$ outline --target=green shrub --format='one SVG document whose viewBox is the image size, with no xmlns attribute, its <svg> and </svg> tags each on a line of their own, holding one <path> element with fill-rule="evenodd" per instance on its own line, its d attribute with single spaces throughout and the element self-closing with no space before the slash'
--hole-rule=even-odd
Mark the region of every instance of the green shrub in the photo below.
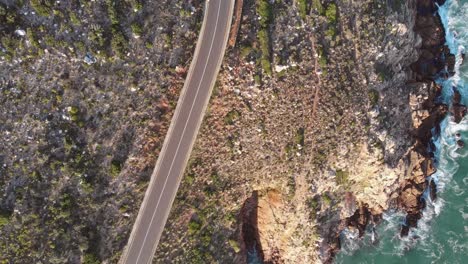
<svg viewBox="0 0 468 264">
<path fill-rule="evenodd" d="M 326 207 L 330 206 L 331 202 L 331 199 L 329 195 L 325 193 L 323 194 L 322 195 L 322 200 L 325 206 L 328 206 Z"/>
<path fill-rule="evenodd" d="M 260 29 L 257 36 L 259 43 L 261 53 L 260 60 L 260 64 L 265 71 L 267 75 L 271 75 L 272 73 L 271 65 L 270 60 L 271 60 L 270 55 L 269 39 L 268 32 L 266 29 Z"/>
<path fill-rule="evenodd" d="M 372 107 L 376 106 L 378 104 L 379 96 L 379 92 L 375 90 L 374 91 L 373 89 L 368 91 L 368 98 L 370 103 Z"/>
<path fill-rule="evenodd" d="M 121 171 L 122 167 L 122 166 L 121 162 L 116 160 L 112 160 L 111 163 L 111 168 L 110 170 L 111 176 L 115 177 L 119 175 Z"/>
<path fill-rule="evenodd" d="M 245 59 L 246 58 L 252 53 L 253 49 L 250 45 L 243 45 L 241 48 L 240 52 L 240 56 Z"/>
<path fill-rule="evenodd" d="M 258 2 L 257 9 L 257 13 L 260 17 L 260 25 L 262 28 L 266 28 L 270 23 L 272 18 L 272 11 L 271 6 L 268 0 L 261 0 Z"/>
<path fill-rule="evenodd" d="M 0 6 L 0 17 L 5 17 L 8 13 L 8 12 L 1 4 Z"/>
<path fill-rule="evenodd" d="M 189 234 L 194 234 L 198 232 L 201 228 L 202 225 L 199 222 L 192 219 L 192 221 L 191 219 L 188 225 L 188 228 Z"/>
<path fill-rule="evenodd" d="M 309 6 L 310 0 L 298 0 L 298 7 L 299 13 L 302 19 L 304 20 L 308 14 L 309 8 Z"/>
<path fill-rule="evenodd" d="M 322 73 L 325 77 L 326 76 L 328 64 L 328 61 L 327 56 L 323 49 L 324 48 L 319 47 L 317 50 L 317 53 L 319 57 L 318 59 L 318 63 L 322 71 Z"/>
<path fill-rule="evenodd" d="M 133 23 L 131 26 L 132 31 L 134 35 L 141 36 L 143 32 L 142 26 L 141 25 L 137 23 Z"/>
<path fill-rule="evenodd" d="M 77 26 L 81 25 L 81 21 L 80 20 L 73 11 L 70 14 L 70 20 L 73 25 Z"/>
<path fill-rule="evenodd" d="M 303 128 L 299 128 L 296 133 L 295 137 L 295 141 L 296 145 L 304 146 L 304 137 L 305 129 Z"/>
<path fill-rule="evenodd" d="M 240 247 L 237 241 L 232 239 L 231 239 L 227 242 L 229 242 L 229 244 L 231 247 L 235 252 L 235 253 L 239 253 L 240 251 Z"/>
<path fill-rule="evenodd" d="M 136 1 L 133 6 L 133 8 L 136 12 L 140 12 L 138 11 L 142 10 L 143 6 L 142 3 L 141 3 L 138 1 Z"/>
<path fill-rule="evenodd" d="M 79 108 L 75 106 L 71 106 L 69 107 L 68 108 L 68 112 L 70 116 L 71 121 L 76 122 L 79 120 Z"/>
<path fill-rule="evenodd" d="M 312 210 L 314 211 L 318 209 L 318 203 L 317 199 L 313 198 L 309 198 L 307 201 L 308 207 Z"/>
<path fill-rule="evenodd" d="M 326 17 L 329 24 L 336 24 L 337 20 L 337 7 L 335 3 L 329 3 L 325 11 L 325 17 Z"/>
<path fill-rule="evenodd" d="M 239 119 L 240 115 L 240 113 L 236 110 L 231 110 L 225 117 L 224 119 L 225 123 L 229 125 L 233 125 L 236 120 Z"/>
<path fill-rule="evenodd" d="M 54 47 L 55 45 L 55 40 L 54 36 L 50 35 L 46 35 L 45 37 L 44 35 L 44 43 L 49 47 Z"/>
<path fill-rule="evenodd" d="M 88 39 L 97 47 L 103 47 L 105 43 L 104 34 L 104 32 L 102 28 L 99 24 L 92 24 L 90 28 L 90 30 L 88 34 Z"/>
<path fill-rule="evenodd" d="M 39 49 L 40 49 L 40 45 L 35 34 L 32 30 L 31 28 L 27 28 L 26 33 L 27 36 L 30 43 L 34 48 Z"/>
<path fill-rule="evenodd" d="M 8 224 L 9 224 L 10 220 L 9 216 L 5 214 L 0 214 L 0 229 L 4 226 Z"/>
<path fill-rule="evenodd" d="M 318 14 L 323 14 L 323 7 L 320 0 L 312 0 L 312 6 L 311 8 L 317 11 Z"/>
<path fill-rule="evenodd" d="M 327 19 L 328 23 L 328 28 L 325 33 L 326 36 L 330 38 L 334 38 L 337 34 L 337 28 L 336 30 L 337 22 L 337 16 L 338 12 L 337 11 L 337 7 L 335 3 L 329 3 L 327 7 L 324 14 Z"/>
<path fill-rule="evenodd" d="M 328 38 L 333 38 L 337 35 L 337 31 L 335 26 L 333 25 L 329 25 L 329 27 L 325 32 L 325 36 L 330 37 Z"/>
<path fill-rule="evenodd" d="M 273 16 L 271 4 L 266 0 L 260 0 L 257 5 L 257 13 L 260 17 L 259 24 L 260 24 L 260 28 L 257 33 L 257 40 L 259 43 L 261 55 L 260 56 L 259 66 L 261 66 L 264 70 L 267 75 L 271 75 L 272 73 L 271 65 L 270 44 L 268 29 L 268 27 L 271 22 Z"/>
<path fill-rule="evenodd" d="M 1 38 L 1 43 L 2 45 L 10 55 L 15 55 L 16 53 L 16 49 L 19 45 L 19 42 L 13 37 L 7 36 L 5 36 Z"/>
<path fill-rule="evenodd" d="M 338 185 L 342 185 L 347 183 L 348 181 L 349 176 L 349 172 L 347 171 L 341 170 L 337 170 L 336 173 L 336 182 Z"/>
<path fill-rule="evenodd" d="M 84 255 L 83 260 L 83 264 L 99 264 L 101 263 L 96 255 L 95 255 L 91 253 L 88 253 Z"/>
<path fill-rule="evenodd" d="M 53 0 L 31 0 L 31 6 L 36 12 L 38 14 L 41 16 L 48 17 L 52 11 L 52 6 L 53 6 L 55 1 Z"/>
<path fill-rule="evenodd" d="M 115 28 L 112 29 L 113 35 L 111 42 L 111 46 L 112 50 L 117 56 L 122 58 L 126 53 L 127 51 L 128 46 L 128 42 L 127 40 L 121 31 Z"/>
<path fill-rule="evenodd" d="M 107 9 L 108 15 L 112 25 L 118 25 L 119 23 L 117 11 L 115 7 L 116 3 L 115 1 L 110 0 L 106 0 Z"/>
<path fill-rule="evenodd" d="M 145 43 L 145 47 L 148 49 L 152 49 L 154 46 L 152 42 L 148 41 L 146 42 Z"/>
</svg>

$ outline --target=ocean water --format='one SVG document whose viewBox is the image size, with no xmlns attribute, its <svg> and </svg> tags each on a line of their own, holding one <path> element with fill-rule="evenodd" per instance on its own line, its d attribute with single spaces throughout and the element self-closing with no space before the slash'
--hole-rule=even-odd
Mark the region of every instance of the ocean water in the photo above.
<svg viewBox="0 0 468 264">
<path fill-rule="evenodd" d="M 437 200 L 431 201 L 429 195 L 424 195 L 427 202 L 427 206 L 423 213 L 423 217 L 418 223 L 418 228 L 410 229 L 409 237 L 399 238 L 400 225 L 404 222 L 405 214 L 401 212 L 388 212 L 384 214 L 382 223 L 376 227 L 369 226 L 366 234 L 362 239 L 358 239 L 356 234 L 346 230 L 342 234 L 342 250 L 336 259 L 336 263 L 348 264 L 373 263 L 378 264 L 403 263 L 414 264 L 437 263 L 463 264 L 468 263 L 468 124 L 467 117 L 459 124 L 454 123 L 448 115 L 441 124 L 441 136 L 433 138 L 436 147 L 435 158 L 438 171 L 428 180 L 433 180 L 437 185 Z M 443 94 L 440 100 L 450 104 L 453 93 L 452 87 L 456 86 L 462 96 L 462 103 L 468 106 L 468 55 L 464 64 L 462 62 L 462 54 L 468 50 L 468 0 L 449 0 L 438 9 L 446 31 L 447 44 L 456 58 L 455 75 L 447 80 L 442 79 L 438 81 L 443 87 Z M 455 143 L 459 136 L 466 144 L 465 148 L 459 149 Z"/>
</svg>

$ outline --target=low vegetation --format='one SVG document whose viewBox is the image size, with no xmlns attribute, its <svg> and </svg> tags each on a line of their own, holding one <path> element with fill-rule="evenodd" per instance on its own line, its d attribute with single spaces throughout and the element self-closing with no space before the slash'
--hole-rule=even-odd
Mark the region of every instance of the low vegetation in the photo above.
<svg viewBox="0 0 468 264">
<path fill-rule="evenodd" d="M 257 4 L 257 8 L 256 12 L 260 18 L 259 23 L 260 28 L 258 29 L 257 36 L 257 40 L 259 45 L 260 53 L 258 65 L 262 67 L 267 76 L 272 74 L 271 63 L 271 51 L 269 34 L 270 30 L 270 24 L 273 18 L 272 4 L 267 0 L 260 0 Z"/>
<path fill-rule="evenodd" d="M 349 172 L 344 170 L 337 170 L 336 173 L 336 183 L 339 185 L 344 185 L 348 183 L 349 177 Z"/>
<path fill-rule="evenodd" d="M 328 27 L 325 33 L 326 36 L 332 39 L 337 35 L 337 17 L 338 13 L 336 4 L 332 2 L 327 5 L 325 10 L 324 15 L 327 20 Z"/>
<path fill-rule="evenodd" d="M 51 263 L 115 263 L 127 239 L 162 143 L 174 105 L 178 98 L 178 89 L 183 83 L 183 78 L 174 72 L 175 66 L 184 66 L 191 57 L 203 11 L 200 5 L 181 4 L 175 0 L 150 1 L 146 0 L 110 1 L 31 0 L 27 1 L 0 1 L 0 96 L 2 100 L 0 107 L 2 150 L 0 154 L 0 183 L 3 193 L 0 203 L 0 263 L 35 263 L 39 261 Z M 181 9 L 190 10 L 190 16 L 179 17 Z"/>
</svg>

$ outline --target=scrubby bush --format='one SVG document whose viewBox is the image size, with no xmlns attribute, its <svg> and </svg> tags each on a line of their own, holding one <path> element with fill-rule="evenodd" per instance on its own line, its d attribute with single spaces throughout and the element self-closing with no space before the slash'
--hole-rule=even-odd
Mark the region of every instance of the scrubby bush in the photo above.
<svg viewBox="0 0 468 264">
<path fill-rule="evenodd" d="M 341 170 L 337 170 L 336 173 L 336 182 L 338 185 L 342 185 L 347 183 L 348 181 L 349 176 L 349 172 L 347 171 Z"/>
<path fill-rule="evenodd" d="M 259 24 L 260 24 L 260 28 L 257 33 L 257 40 L 259 44 L 260 48 L 260 55 L 258 64 L 262 67 L 267 75 L 272 75 L 271 65 L 270 42 L 268 30 L 268 27 L 271 22 L 273 16 L 271 4 L 266 0 L 260 0 L 257 5 L 257 13 L 260 17 Z"/>
</svg>

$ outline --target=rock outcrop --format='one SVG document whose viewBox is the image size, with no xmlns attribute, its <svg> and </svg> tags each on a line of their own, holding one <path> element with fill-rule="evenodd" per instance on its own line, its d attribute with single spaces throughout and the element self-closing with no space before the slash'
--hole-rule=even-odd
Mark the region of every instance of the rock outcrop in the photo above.
<svg viewBox="0 0 468 264">
<path fill-rule="evenodd" d="M 406 223 L 402 225 L 400 236 L 408 236 L 409 228 L 417 226 L 417 222 L 422 216 L 422 210 L 425 206 L 425 202 L 422 196 L 426 188 L 432 188 L 431 195 L 435 199 L 435 186 L 433 182 L 428 182 L 426 178 L 435 172 L 432 149 L 433 127 L 438 134 L 440 130 L 439 124 L 448 113 L 448 106 L 434 103 L 440 95 L 441 89 L 435 82 L 438 77 L 447 78 L 453 74 L 455 59 L 445 44 L 445 38 L 444 29 L 440 18 L 437 14 L 437 4 L 441 5 L 445 1 L 419 0 L 416 3 L 416 22 L 414 30 L 422 39 L 419 59 L 411 65 L 416 83 L 411 84 L 417 87 L 410 97 L 413 125 L 413 134 L 416 140 L 414 147 L 410 150 L 407 157 L 408 167 L 406 174 L 401 183 L 398 199 L 398 206 L 407 213 Z M 459 112 L 461 108 L 457 107 L 453 110 Z"/>
<path fill-rule="evenodd" d="M 451 116 L 452 114 L 453 119 L 456 123 L 460 123 L 463 118 L 467 113 L 467 108 L 465 105 L 461 104 L 461 96 L 457 88 L 453 88 L 454 90 L 454 96 L 452 102 L 452 106 L 450 110 Z"/>
<path fill-rule="evenodd" d="M 400 235 L 404 236 L 408 234 L 410 227 L 417 227 L 417 222 L 422 216 L 421 211 L 426 206 L 422 194 L 429 187 L 432 200 L 436 198 L 436 187 L 434 182 L 429 182 L 425 179 L 435 172 L 432 149 L 434 149 L 432 141 L 434 127 L 436 132 L 440 132 L 440 123 L 450 111 L 456 121 L 461 120 L 466 113 L 466 108 L 460 104 L 459 96 L 455 96 L 452 108 L 436 102 L 441 92 L 441 87 L 434 82 L 438 78 L 447 78 L 453 74 L 455 58 L 445 44 L 445 32 L 440 18 L 437 14 L 437 4 L 442 5 L 444 1 L 424 0 L 415 0 L 408 3 L 409 7 L 413 8 L 415 18 L 413 32 L 421 38 L 415 42 L 415 48 L 420 57 L 410 65 L 409 80 L 404 88 L 410 90 L 408 106 L 398 106 L 404 109 L 408 107 L 410 113 L 412 129 L 410 131 L 412 145 L 407 149 L 405 154 L 400 156 L 395 155 L 396 159 L 388 159 L 389 153 L 388 147 L 392 145 L 387 143 L 384 153 L 386 163 L 397 164 L 386 172 L 388 183 L 381 192 L 386 197 L 380 197 L 376 194 L 366 194 L 365 190 L 356 190 L 359 203 L 359 207 L 352 216 L 345 217 L 342 227 L 357 229 L 362 237 L 367 226 L 371 221 L 374 225 L 380 221 L 382 212 L 392 206 L 407 212 L 406 222 L 402 227 Z M 358 186 L 370 186 L 373 191 L 380 188 L 370 184 L 383 177 L 366 176 L 364 181 L 359 180 L 365 171 L 372 167 L 369 162 L 371 155 L 360 157 L 356 162 L 356 167 L 361 168 L 355 176 L 350 177 L 357 181 Z M 374 165 L 374 175 L 384 167 L 382 163 L 380 166 Z M 383 98 L 383 107 L 392 107 L 384 102 L 390 99 Z M 391 118 L 398 119 L 398 115 L 390 112 Z M 377 134 L 381 139 L 386 133 L 378 132 Z M 397 137 L 393 130 L 387 131 Z M 403 110 L 400 115 L 405 115 Z M 395 92 L 396 88 L 390 88 Z M 459 144 L 463 147 L 463 141 Z M 395 179 L 393 185 L 391 179 Z M 404 140 L 404 137 L 397 140 Z"/>
<path fill-rule="evenodd" d="M 240 230 L 241 252 L 240 257 L 236 262 L 243 263 L 264 263 L 268 264 L 297 263 L 300 259 L 308 261 L 306 263 L 315 262 L 295 244 L 298 236 L 297 232 L 306 231 L 297 225 L 297 219 L 291 218 L 291 208 L 287 198 L 280 191 L 273 189 L 266 189 L 268 190 L 253 191 L 252 196 L 247 199 L 244 203 L 240 213 Z"/>
<path fill-rule="evenodd" d="M 241 244 L 241 251 L 244 253 L 240 255 L 244 258 L 238 262 L 242 263 L 246 263 L 253 262 L 253 260 L 257 260 L 259 262 L 264 262 L 264 257 L 258 226 L 258 191 L 254 191 L 251 197 L 248 198 L 244 203 L 240 213 L 240 218 L 241 222 L 240 226 Z"/>
</svg>

